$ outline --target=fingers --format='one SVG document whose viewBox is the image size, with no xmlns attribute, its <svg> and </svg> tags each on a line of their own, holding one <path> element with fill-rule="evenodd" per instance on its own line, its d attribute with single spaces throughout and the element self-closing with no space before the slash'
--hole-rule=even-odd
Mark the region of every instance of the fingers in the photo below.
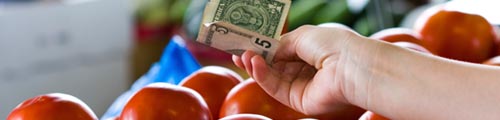
<svg viewBox="0 0 500 120">
<path fill-rule="evenodd" d="M 241 57 L 243 65 L 244 65 L 244 69 L 247 71 L 248 75 L 252 76 L 253 70 L 251 61 L 250 61 L 252 57 L 257 56 L 258 56 L 255 52 L 251 51 L 247 51 L 243 53 Z"/>
<path fill-rule="evenodd" d="M 290 90 L 290 82 L 281 80 L 278 73 L 270 68 L 266 63 L 264 59 L 260 56 L 256 55 L 256 56 L 251 57 L 250 61 L 253 69 L 252 73 L 249 73 L 254 79 L 264 90 L 265 91 L 274 98 L 286 105 L 289 106 L 291 105 L 289 97 L 290 93 L 289 88 Z"/>
<path fill-rule="evenodd" d="M 249 75 L 269 94 L 274 98 L 286 105 L 290 105 L 289 98 L 289 93 L 290 81 L 285 81 L 280 79 L 279 76 L 280 73 L 275 70 L 270 68 L 265 61 L 261 56 L 251 51 L 247 51 L 243 53 L 241 57 L 235 56 L 233 56 L 233 60 L 236 65 L 241 68 L 246 70 Z"/>
<path fill-rule="evenodd" d="M 242 69 L 244 69 L 244 66 L 242 62 L 241 57 L 234 55 L 232 55 L 232 59 L 234 64 L 238 67 Z"/>
<path fill-rule="evenodd" d="M 233 55 L 232 58 L 234 64 L 240 68 L 245 70 L 250 76 L 252 76 L 253 70 L 251 63 L 251 58 L 255 56 L 259 56 L 259 55 L 252 51 L 246 51 L 240 56 Z"/>
</svg>

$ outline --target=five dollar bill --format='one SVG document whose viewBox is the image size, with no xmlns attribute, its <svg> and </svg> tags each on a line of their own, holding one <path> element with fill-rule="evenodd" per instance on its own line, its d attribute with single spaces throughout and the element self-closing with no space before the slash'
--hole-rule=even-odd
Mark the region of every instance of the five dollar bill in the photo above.
<svg viewBox="0 0 500 120">
<path fill-rule="evenodd" d="M 235 55 L 241 55 L 244 51 L 249 50 L 261 55 L 265 59 L 267 63 L 271 63 L 274 57 L 276 51 L 279 46 L 279 38 L 283 29 L 291 2 L 290 0 L 209 0 L 205 8 L 199 34 L 197 40 L 199 42 Z"/>
</svg>

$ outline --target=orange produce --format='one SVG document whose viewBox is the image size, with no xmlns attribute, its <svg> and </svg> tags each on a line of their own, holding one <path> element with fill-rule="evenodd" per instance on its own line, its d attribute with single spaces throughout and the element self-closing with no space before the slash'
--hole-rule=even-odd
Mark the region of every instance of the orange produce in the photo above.
<svg viewBox="0 0 500 120">
<path fill-rule="evenodd" d="M 210 111 L 207 105 L 201 96 L 193 90 L 188 88 L 173 85 L 165 83 L 153 83 L 146 86 L 135 93 L 125 106 L 119 118 L 123 120 L 178 120 L 210 120 L 212 119 Z"/>
<path fill-rule="evenodd" d="M 342 119 L 340 120 L 356 119 L 360 117 L 365 110 L 355 107 L 356 108 L 351 108 L 341 113 L 331 113 L 321 115 L 313 116 L 308 116 L 302 113 L 298 112 L 287 106 L 281 103 L 270 96 L 253 80 L 249 79 L 241 83 L 236 86 L 230 91 L 223 104 L 220 111 L 220 117 L 222 118 L 226 116 L 237 114 L 247 113 L 263 115 L 272 119 L 286 119 L 284 120 L 293 119 L 311 118 L 328 119 Z"/>
<path fill-rule="evenodd" d="M 369 37 L 374 39 L 386 41 L 391 43 L 398 42 L 408 42 L 413 43 L 418 45 L 422 45 L 421 42 L 422 41 L 420 35 L 411 29 L 405 28 L 388 28 L 390 29 L 385 29 L 375 33 Z"/>
<path fill-rule="evenodd" d="M 18 105 L 12 112 L 8 115 L 7 120 L 97 120 L 96 116 L 90 108 L 83 102 L 77 98 L 73 96 L 67 94 L 59 93 L 50 93 L 52 94 L 47 94 L 34 97 L 27 100 Z"/>
<path fill-rule="evenodd" d="M 288 107 L 284 105 L 270 96 L 253 80 L 249 79 L 241 83 L 236 86 L 230 91 L 223 104 L 220 111 L 220 117 L 222 118 L 231 115 L 246 113 L 257 114 L 261 115 L 266 116 L 272 119 L 295 119 L 306 118 L 307 116 Z"/>
<path fill-rule="evenodd" d="M 231 70 L 223 67 L 213 66 L 207 66 L 195 72 L 189 76 L 184 79 L 179 85 L 190 88 L 196 91 L 201 95 L 208 105 L 214 119 L 218 119 L 219 112 L 223 102 L 230 90 L 239 83 L 244 80 L 238 74 Z"/>
<path fill-rule="evenodd" d="M 494 55 L 496 50 L 494 50 L 494 44 L 496 37 L 494 30 L 488 21 L 484 18 L 482 16 L 471 14 L 455 11 L 450 11 L 443 8 L 443 6 L 437 6 L 426 11 L 418 19 L 415 27 L 422 37 L 424 47 L 434 54 L 447 58 L 470 62 L 477 63 L 483 62 Z"/>
</svg>

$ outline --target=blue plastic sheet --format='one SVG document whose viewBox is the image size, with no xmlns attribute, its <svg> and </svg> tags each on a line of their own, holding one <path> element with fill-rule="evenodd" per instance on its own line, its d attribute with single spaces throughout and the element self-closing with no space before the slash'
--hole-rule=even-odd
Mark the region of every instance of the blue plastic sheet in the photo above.
<svg viewBox="0 0 500 120">
<path fill-rule="evenodd" d="M 149 84 L 157 82 L 163 82 L 167 83 L 176 84 L 180 83 L 182 79 L 189 75 L 195 71 L 201 68 L 200 64 L 199 64 L 187 49 L 184 40 L 178 36 L 174 36 L 170 41 L 168 45 L 165 49 L 160 61 L 152 65 L 149 71 L 135 82 L 128 91 L 125 92 L 117 98 L 114 102 L 108 109 L 105 114 L 101 118 L 102 120 L 117 116 L 120 114 L 124 106 L 131 97 L 136 92 L 143 87 Z"/>
</svg>

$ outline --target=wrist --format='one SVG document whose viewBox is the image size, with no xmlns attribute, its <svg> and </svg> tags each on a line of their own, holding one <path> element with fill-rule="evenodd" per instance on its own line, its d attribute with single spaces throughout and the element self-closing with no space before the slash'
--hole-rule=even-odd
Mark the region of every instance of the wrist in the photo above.
<svg viewBox="0 0 500 120">
<path fill-rule="evenodd" d="M 383 59 L 383 54 L 388 54 L 383 51 L 382 47 L 387 46 L 387 43 L 385 43 L 364 37 L 358 37 L 360 38 L 350 40 L 349 44 L 345 48 L 345 50 L 341 51 L 342 55 L 339 61 L 345 65 L 343 74 L 344 76 L 344 82 L 342 88 L 342 92 L 345 98 L 348 103 L 354 105 L 367 109 L 369 108 L 369 101 L 370 95 L 373 95 L 372 91 L 373 87 L 372 82 L 373 81 L 382 77 L 378 73 L 377 67 Z"/>
</svg>

